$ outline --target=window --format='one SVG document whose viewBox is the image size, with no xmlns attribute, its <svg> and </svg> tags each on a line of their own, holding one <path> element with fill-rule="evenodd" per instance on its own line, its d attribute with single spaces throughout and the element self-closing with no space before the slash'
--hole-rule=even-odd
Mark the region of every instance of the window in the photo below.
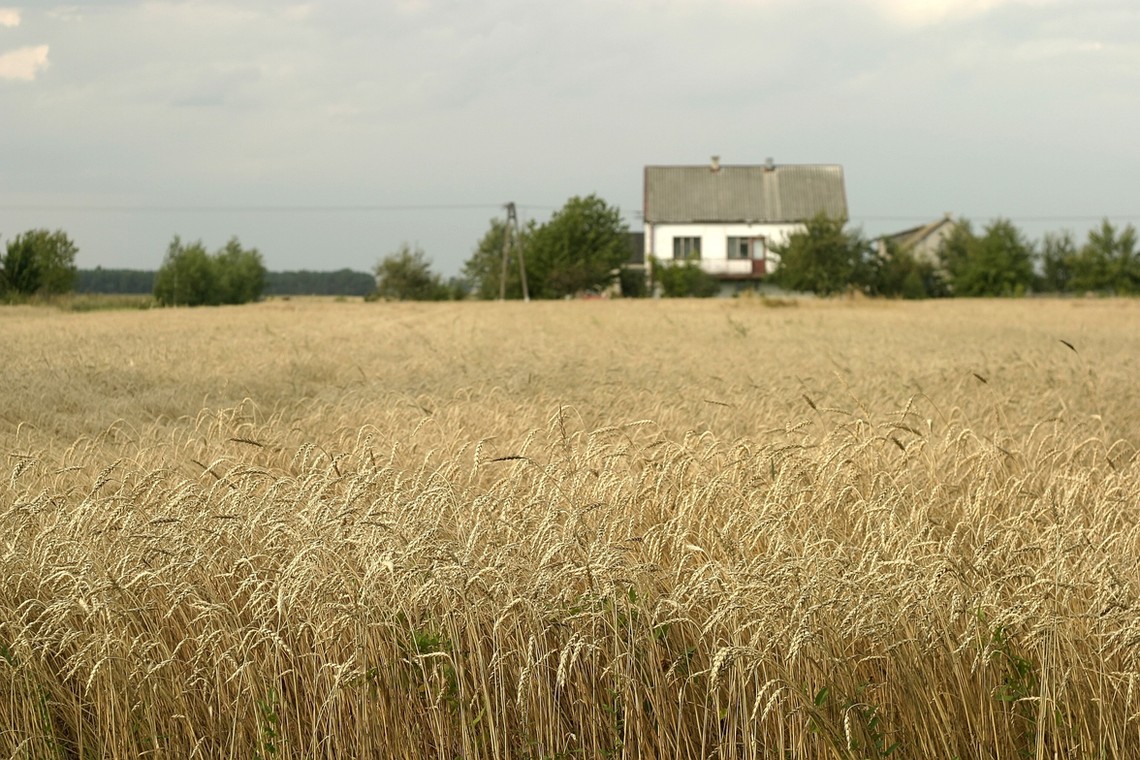
<svg viewBox="0 0 1140 760">
<path fill-rule="evenodd" d="M 761 260 L 765 259 L 766 244 L 765 237 L 727 237 L 727 259 L 756 259 Z"/>
<path fill-rule="evenodd" d="M 673 259 L 684 260 L 689 258 L 700 259 L 701 237 L 673 237 Z"/>
<path fill-rule="evenodd" d="M 747 259 L 751 258 L 750 251 L 750 239 L 746 237 L 727 237 L 727 259 Z"/>
</svg>

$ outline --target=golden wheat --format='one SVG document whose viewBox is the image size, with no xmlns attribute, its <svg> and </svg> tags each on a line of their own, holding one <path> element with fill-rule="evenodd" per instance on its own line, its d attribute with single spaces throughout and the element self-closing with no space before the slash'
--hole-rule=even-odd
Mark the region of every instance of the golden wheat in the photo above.
<svg viewBox="0 0 1140 760">
<path fill-rule="evenodd" d="M 0 483 L 0 753 L 11 757 L 876 758 L 1140 757 L 1138 556 L 1140 304 L 1127 301 L 808 303 L 780 310 L 747 301 L 396 305 L 291 301 L 228 309 L 69 314 L 29 308 L 0 309 L 0 430 L 7 467 Z"/>
</svg>

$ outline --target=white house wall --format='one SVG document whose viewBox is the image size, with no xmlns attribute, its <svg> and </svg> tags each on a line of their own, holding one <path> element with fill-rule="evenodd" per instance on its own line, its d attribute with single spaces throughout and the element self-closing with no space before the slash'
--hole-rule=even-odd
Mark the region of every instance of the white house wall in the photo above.
<svg viewBox="0 0 1140 760">
<path fill-rule="evenodd" d="M 666 265 L 673 261 L 673 241 L 675 237 L 700 237 L 701 268 L 715 275 L 740 275 L 751 274 L 750 260 L 727 258 L 727 238 L 732 237 L 762 237 L 766 239 L 766 272 L 772 272 L 779 263 L 779 257 L 771 251 L 773 247 L 786 243 L 791 233 L 804 230 L 804 225 L 795 223 L 783 224 L 659 224 L 645 223 L 646 258 L 653 256 Z"/>
<path fill-rule="evenodd" d="M 940 264 L 939 255 L 940 250 L 946 239 L 950 237 L 956 226 L 953 222 L 947 221 L 942 224 L 930 234 L 913 246 L 912 252 L 918 260 L 937 266 Z"/>
</svg>

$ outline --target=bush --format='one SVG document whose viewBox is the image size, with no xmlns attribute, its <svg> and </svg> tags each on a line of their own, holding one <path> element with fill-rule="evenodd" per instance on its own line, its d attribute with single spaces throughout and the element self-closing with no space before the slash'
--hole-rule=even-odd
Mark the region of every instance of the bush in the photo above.
<svg viewBox="0 0 1140 760">
<path fill-rule="evenodd" d="M 645 298 L 648 294 L 648 288 L 647 275 L 643 268 L 625 267 L 621 267 L 619 274 L 619 283 L 622 296 L 628 298 Z"/>
<path fill-rule="evenodd" d="M 378 262 L 374 270 L 377 284 L 374 298 L 394 300 L 429 301 L 448 300 L 452 291 L 442 281 L 440 275 L 432 271 L 430 262 L 421 248 L 417 246 L 413 249 L 409 244 L 403 242 L 397 251 L 388 255 Z"/>
<path fill-rule="evenodd" d="M 682 263 L 665 264 L 656 259 L 652 260 L 654 281 L 660 284 L 664 297 L 697 297 L 701 298 L 716 296 L 720 290 L 720 283 L 715 277 L 702 269 L 697 258 L 691 255 Z"/>
</svg>

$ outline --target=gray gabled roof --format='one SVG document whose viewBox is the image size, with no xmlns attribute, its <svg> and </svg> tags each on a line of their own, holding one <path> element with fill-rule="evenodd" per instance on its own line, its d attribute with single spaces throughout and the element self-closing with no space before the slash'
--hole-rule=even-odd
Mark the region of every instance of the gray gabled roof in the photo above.
<svg viewBox="0 0 1140 760">
<path fill-rule="evenodd" d="M 709 165 L 695 166 L 645 166 L 644 201 L 644 219 L 651 223 L 751 222 L 762 223 L 801 222 L 811 218 L 821 211 L 834 218 L 847 218 L 847 207 L 842 166 L 836 165 L 722 165 L 715 169 Z"/>
<path fill-rule="evenodd" d="M 884 236 L 884 238 L 893 242 L 900 247 L 913 247 L 922 243 L 937 234 L 944 234 L 943 228 L 947 227 L 951 228 L 959 224 L 948 211 L 943 217 L 929 223 Z"/>
</svg>

